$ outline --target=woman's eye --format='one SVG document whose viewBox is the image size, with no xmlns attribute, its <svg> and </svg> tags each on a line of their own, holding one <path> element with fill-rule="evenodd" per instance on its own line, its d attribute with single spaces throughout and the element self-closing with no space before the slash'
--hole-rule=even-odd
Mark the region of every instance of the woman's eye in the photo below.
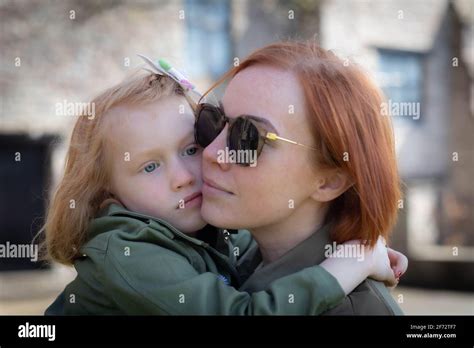
<svg viewBox="0 0 474 348">
<path fill-rule="evenodd" d="M 148 164 L 144 169 L 145 172 L 150 173 L 152 172 L 159 167 L 159 164 L 155 162 Z"/>
<path fill-rule="evenodd" d="M 194 155 L 198 152 L 199 148 L 198 146 L 194 145 L 190 147 L 185 150 L 185 155 L 189 156 L 193 156 Z"/>
</svg>

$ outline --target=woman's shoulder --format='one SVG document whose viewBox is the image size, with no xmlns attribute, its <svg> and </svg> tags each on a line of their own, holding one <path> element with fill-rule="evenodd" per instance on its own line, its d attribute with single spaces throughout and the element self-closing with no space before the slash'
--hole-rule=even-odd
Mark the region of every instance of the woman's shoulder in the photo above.
<svg viewBox="0 0 474 348">
<path fill-rule="evenodd" d="M 402 311 L 391 295 L 389 291 L 383 283 L 370 279 L 366 279 L 352 292 L 347 296 L 342 303 L 324 314 L 325 315 L 382 315 L 386 316 L 399 315 L 403 315 Z"/>
<path fill-rule="evenodd" d="M 365 282 L 367 287 L 370 288 L 370 292 L 371 296 L 376 297 L 385 307 L 389 315 L 404 315 L 404 314 L 400 307 L 391 294 L 389 288 L 386 287 L 384 283 L 371 279 L 367 279 Z"/>
</svg>

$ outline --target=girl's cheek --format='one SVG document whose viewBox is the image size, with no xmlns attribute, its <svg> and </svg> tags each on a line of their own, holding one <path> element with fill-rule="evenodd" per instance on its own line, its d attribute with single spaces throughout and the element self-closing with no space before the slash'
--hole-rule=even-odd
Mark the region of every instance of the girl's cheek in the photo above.
<svg viewBox="0 0 474 348">
<path fill-rule="evenodd" d="M 190 163 L 192 165 L 193 169 L 201 171 L 202 163 L 202 155 L 201 157 L 202 151 L 201 154 L 194 156 L 191 158 Z"/>
<path fill-rule="evenodd" d="M 156 180 L 154 182 L 149 185 L 143 193 L 146 197 L 148 201 L 153 202 L 160 202 L 165 199 L 166 196 L 165 191 L 168 186 L 167 186 L 160 182 Z"/>
<path fill-rule="evenodd" d="M 155 193 L 160 184 L 160 181 L 157 175 L 154 175 L 151 173 L 147 175 L 143 175 L 140 179 L 140 183 L 139 186 L 141 187 L 144 194 L 151 193 Z"/>
<path fill-rule="evenodd" d="M 192 156 L 193 161 L 201 163 L 202 161 L 203 150 L 201 150 L 194 156 Z"/>
</svg>

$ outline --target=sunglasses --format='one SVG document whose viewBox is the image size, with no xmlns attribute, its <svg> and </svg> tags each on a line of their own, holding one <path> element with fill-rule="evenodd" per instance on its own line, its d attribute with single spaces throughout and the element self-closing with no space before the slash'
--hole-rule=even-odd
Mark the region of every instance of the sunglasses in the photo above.
<svg viewBox="0 0 474 348">
<path fill-rule="evenodd" d="M 252 152 L 256 153 L 255 159 L 260 155 L 264 145 L 267 141 L 282 141 L 314 150 L 317 150 L 314 147 L 308 146 L 289 139 L 283 138 L 272 132 L 267 132 L 254 115 L 242 115 L 235 118 L 231 118 L 227 117 L 221 108 L 211 104 L 205 103 L 201 103 L 196 106 L 195 111 L 196 118 L 194 132 L 196 143 L 203 147 L 207 147 L 213 140 L 217 138 L 228 122 L 229 128 L 227 136 L 227 147 L 237 152 L 244 151 L 248 153 Z M 237 164 L 244 166 L 249 166 L 253 163 L 250 160 L 251 156 L 247 156 L 245 160 L 237 161 Z"/>
</svg>

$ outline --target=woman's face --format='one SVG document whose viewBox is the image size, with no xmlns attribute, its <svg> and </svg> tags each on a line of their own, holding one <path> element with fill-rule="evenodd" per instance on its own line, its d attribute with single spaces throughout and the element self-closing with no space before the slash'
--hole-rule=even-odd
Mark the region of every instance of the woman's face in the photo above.
<svg viewBox="0 0 474 348">
<path fill-rule="evenodd" d="M 218 151 L 225 149 L 228 130 L 228 123 L 217 138 L 203 151 L 203 202 L 201 210 L 204 219 L 210 223 L 219 227 L 235 229 L 241 228 L 252 229 L 281 223 L 297 211 L 306 210 L 315 203 L 311 196 L 318 180 L 314 157 L 310 149 L 280 141 L 273 141 L 265 144 L 255 167 L 247 167 L 226 163 L 218 163 Z M 222 102 L 223 110 L 230 119 L 242 115 L 252 115 L 266 119 L 275 129 L 264 126 L 268 131 L 276 132 L 279 136 L 312 146 L 315 142 L 310 130 L 309 123 L 305 115 L 305 105 L 303 92 L 296 78 L 292 73 L 266 66 L 253 66 L 245 69 L 237 74 L 230 82 L 225 92 Z"/>
</svg>

